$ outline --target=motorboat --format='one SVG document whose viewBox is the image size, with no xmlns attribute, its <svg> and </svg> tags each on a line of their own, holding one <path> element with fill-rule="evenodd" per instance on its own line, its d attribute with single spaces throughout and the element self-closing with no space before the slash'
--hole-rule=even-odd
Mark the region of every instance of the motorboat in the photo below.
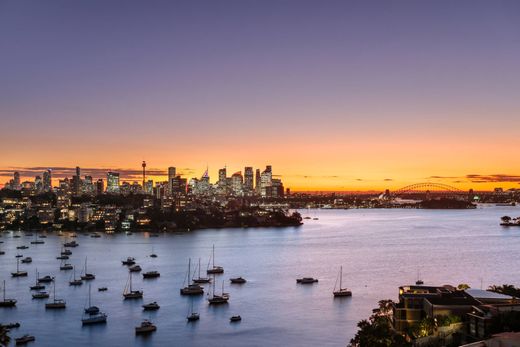
<svg viewBox="0 0 520 347">
<path fill-rule="evenodd" d="M 231 317 L 230 318 L 230 322 L 238 322 L 242 320 L 242 319 L 240 315 L 236 315 Z"/>
<path fill-rule="evenodd" d="M 149 334 L 156 331 L 158 329 L 157 328 L 151 321 L 147 320 L 143 320 L 143 321 L 140 326 L 136 327 L 135 330 L 136 335 L 140 335 Z"/>
<path fill-rule="evenodd" d="M 135 263 L 135 258 L 131 257 L 126 258 L 128 259 L 122 261 L 122 264 L 125 265 L 129 266 L 130 265 L 134 265 Z"/>
<path fill-rule="evenodd" d="M 30 257 L 25 257 L 27 258 L 24 258 L 20 261 L 23 263 L 27 263 L 25 264 L 29 263 L 32 263 L 32 258 Z"/>
<path fill-rule="evenodd" d="M 246 279 L 245 279 L 241 277 L 236 277 L 238 278 L 231 278 L 230 281 L 232 284 L 243 284 L 247 282 Z"/>
<path fill-rule="evenodd" d="M 79 245 L 74 239 L 73 241 L 65 243 L 64 244 L 63 246 L 66 247 L 70 247 L 68 248 L 72 247 L 73 248 L 79 246 Z"/>
<path fill-rule="evenodd" d="M 32 294 L 32 298 L 35 299 L 42 299 L 49 298 L 49 293 L 44 291 L 42 291 Z"/>
<path fill-rule="evenodd" d="M 311 284 L 319 281 L 317 279 L 310 277 L 305 277 L 303 278 L 297 279 L 296 282 L 300 284 Z"/>
<path fill-rule="evenodd" d="M 129 270 L 131 272 L 138 272 L 142 271 L 142 268 L 138 265 L 134 265 L 130 267 Z"/>
<path fill-rule="evenodd" d="M 41 278 L 38 278 L 38 282 L 41 283 L 49 283 L 53 281 L 54 279 L 54 277 L 49 276 L 51 275 L 47 275 Z"/>
<path fill-rule="evenodd" d="M 160 277 L 160 273 L 157 271 L 150 271 L 143 273 L 143 279 L 148 279 Z"/>
<path fill-rule="evenodd" d="M 142 306 L 145 311 L 150 311 L 157 310 L 161 307 L 156 303 L 158 302 L 153 302 L 146 304 L 142 305 Z"/>
</svg>

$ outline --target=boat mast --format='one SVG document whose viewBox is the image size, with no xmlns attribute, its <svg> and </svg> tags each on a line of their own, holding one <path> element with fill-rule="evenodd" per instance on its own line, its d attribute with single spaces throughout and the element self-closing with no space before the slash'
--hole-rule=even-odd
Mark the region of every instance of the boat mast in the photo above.
<svg viewBox="0 0 520 347">
<path fill-rule="evenodd" d="M 91 307 L 91 284 L 89 284 L 89 294 L 88 307 Z"/>
<path fill-rule="evenodd" d="M 3 280 L 3 300 L 5 303 L 6 299 L 5 299 L 6 297 L 6 291 L 5 284 L 5 280 Z"/>
<path fill-rule="evenodd" d="M 212 256 L 212 264 L 214 269 L 215 267 L 215 261 L 214 263 L 215 255 L 215 251 L 214 253 L 215 249 L 214 245 L 213 243 Z"/>
<path fill-rule="evenodd" d="M 340 292 L 342 288 L 342 266 L 340 266 Z"/>
</svg>

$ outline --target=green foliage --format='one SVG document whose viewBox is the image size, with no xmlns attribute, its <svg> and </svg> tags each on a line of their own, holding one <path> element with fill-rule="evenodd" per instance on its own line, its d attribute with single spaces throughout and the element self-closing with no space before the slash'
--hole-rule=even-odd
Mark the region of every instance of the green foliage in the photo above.
<svg viewBox="0 0 520 347">
<path fill-rule="evenodd" d="M 458 285 L 457 288 L 459 290 L 465 290 L 470 288 L 470 286 L 469 285 L 465 283 L 462 283 Z"/>
<path fill-rule="evenodd" d="M 405 337 L 394 330 L 391 324 L 391 317 L 393 301 L 389 300 L 383 300 L 379 302 L 379 307 L 369 319 L 360 321 L 357 325 L 359 329 L 354 338 L 350 342 L 349 347 L 407 347 L 412 346 L 410 342 L 406 341 Z"/>
<path fill-rule="evenodd" d="M 494 292 L 502 294 L 516 297 L 520 297 L 520 288 L 516 288 L 514 285 L 504 284 L 501 286 L 494 285 L 489 287 L 488 290 Z"/>
</svg>

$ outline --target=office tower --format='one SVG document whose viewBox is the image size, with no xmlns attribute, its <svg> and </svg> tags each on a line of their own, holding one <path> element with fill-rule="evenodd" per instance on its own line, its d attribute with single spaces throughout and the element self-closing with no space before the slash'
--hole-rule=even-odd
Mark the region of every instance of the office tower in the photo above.
<svg viewBox="0 0 520 347">
<path fill-rule="evenodd" d="M 261 174 L 260 181 L 260 193 L 262 197 L 267 197 L 269 194 L 269 189 L 272 185 L 272 168 L 269 164 Z"/>
<path fill-rule="evenodd" d="M 103 179 L 98 179 L 96 183 L 96 192 L 95 190 L 96 195 L 100 195 L 103 194 L 104 190 L 104 183 Z"/>
<path fill-rule="evenodd" d="M 110 193 L 119 193 L 120 189 L 119 184 L 119 173 L 115 172 L 108 172 L 107 175 L 107 192 Z"/>
<path fill-rule="evenodd" d="M 80 172 L 80 168 L 78 165 L 76 168 L 76 176 L 80 177 L 81 176 Z"/>
<path fill-rule="evenodd" d="M 92 176 L 86 175 L 88 176 L 85 176 L 82 187 L 82 192 L 89 195 L 93 195 L 95 191 L 95 189 L 94 184 Z"/>
<path fill-rule="evenodd" d="M 143 188 L 144 189 L 144 193 L 148 195 L 153 195 L 153 180 L 148 180 Z"/>
<path fill-rule="evenodd" d="M 144 160 L 142 163 L 142 187 L 143 191 L 145 190 L 146 174 L 146 163 Z"/>
<path fill-rule="evenodd" d="M 244 186 L 243 188 L 245 193 L 248 195 L 252 194 L 254 186 L 254 181 L 253 183 L 254 177 L 253 168 L 251 167 L 245 167 L 244 170 Z"/>
<path fill-rule="evenodd" d="M 43 172 L 43 191 L 48 192 L 52 191 L 52 174 L 50 169 L 48 169 Z"/>
<path fill-rule="evenodd" d="M 38 194 L 42 192 L 43 190 L 43 185 L 42 180 L 40 176 L 36 176 L 35 179 L 34 184 L 35 192 Z"/>
<path fill-rule="evenodd" d="M 260 195 L 261 191 L 261 176 L 260 169 L 256 169 L 255 180 L 255 193 L 258 195 Z"/>
<path fill-rule="evenodd" d="M 240 196 L 243 195 L 243 177 L 240 171 L 235 173 L 231 176 L 231 189 L 234 195 Z"/>
<path fill-rule="evenodd" d="M 19 172 L 14 172 L 13 179 L 13 184 L 12 189 L 15 190 L 19 190 L 21 189 L 20 176 Z"/>
<path fill-rule="evenodd" d="M 169 167 L 168 170 L 168 191 L 169 195 L 172 195 L 173 193 L 173 182 L 171 182 L 175 179 L 176 175 L 176 167 Z"/>
</svg>

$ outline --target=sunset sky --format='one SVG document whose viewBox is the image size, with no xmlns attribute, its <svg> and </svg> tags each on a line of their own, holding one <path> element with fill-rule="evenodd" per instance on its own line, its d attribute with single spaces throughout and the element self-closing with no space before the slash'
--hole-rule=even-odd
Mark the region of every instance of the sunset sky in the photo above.
<svg viewBox="0 0 520 347">
<path fill-rule="evenodd" d="M 34 1 L 0 1 L 0 187 L 18 170 L 31 179 L 45 167 L 55 168 L 55 178 L 77 165 L 103 176 L 108 169 L 122 169 L 130 177 L 145 159 L 155 180 L 170 166 L 177 166 L 187 177 L 200 176 L 208 165 L 214 182 L 219 168 L 227 165 L 230 174 L 247 166 L 264 168 L 268 163 L 292 190 L 377 190 L 428 181 L 446 183 L 462 189 L 520 188 L 520 1 L 301 1 L 94 1 Z"/>
</svg>

